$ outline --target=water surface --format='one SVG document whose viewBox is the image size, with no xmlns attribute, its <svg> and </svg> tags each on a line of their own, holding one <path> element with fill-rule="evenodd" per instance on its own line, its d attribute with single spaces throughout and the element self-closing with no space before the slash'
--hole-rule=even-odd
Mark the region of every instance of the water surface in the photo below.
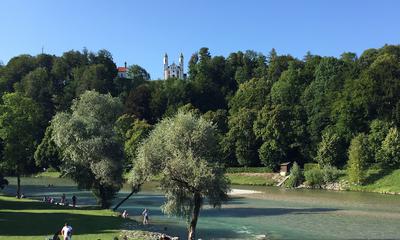
<svg viewBox="0 0 400 240">
<path fill-rule="evenodd" d="M 232 188 L 247 189 L 260 191 L 261 193 L 244 196 L 235 196 L 220 209 L 213 209 L 205 205 L 200 214 L 197 237 L 205 239 L 253 239 L 258 235 L 266 235 L 274 239 L 400 239 L 400 196 L 357 192 L 342 192 L 311 190 L 288 190 L 272 187 L 231 186 Z M 151 225 L 144 229 L 163 231 L 173 235 L 178 235 L 185 239 L 186 233 L 186 225 L 183 219 L 165 216 L 160 209 L 164 201 L 164 197 L 153 182 L 143 187 L 141 192 L 132 196 L 119 210 L 127 210 L 132 217 L 139 221 L 141 220 L 140 214 L 144 208 L 149 208 Z M 67 179 L 41 178 L 23 178 L 22 181 L 24 194 L 29 197 L 40 199 L 45 195 L 60 198 L 62 193 L 66 193 L 69 198 L 74 194 L 78 197 L 78 204 L 85 205 L 95 205 L 95 200 L 90 191 L 80 191 L 72 181 Z M 11 184 L 4 191 L 9 194 L 15 193 L 15 179 L 9 179 Z M 115 203 L 128 194 L 130 188 L 126 186 L 118 195 Z"/>
</svg>

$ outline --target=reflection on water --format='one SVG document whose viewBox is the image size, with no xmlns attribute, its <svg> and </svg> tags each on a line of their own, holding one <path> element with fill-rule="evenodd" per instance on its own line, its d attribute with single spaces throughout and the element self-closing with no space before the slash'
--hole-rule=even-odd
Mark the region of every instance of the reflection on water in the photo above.
<svg viewBox="0 0 400 240">
<path fill-rule="evenodd" d="M 261 235 L 265 234 L 274 239 L 352 239 L 356 238 L 389 239 L 400 239 L 400 196 L 355 192 L 338 192 L 311 190 L 288 190 L 270 187 L 232 186 L 234 188 L 256 190 L 262 193 L 245 196 L 235 196 L 220 209 L 213 209 L 207 206 L 203 206 L 198 224 L 198 237 L 205 239 L 254 239 L 256 235 Z M 164 198 L 157 188 L 155 183 L 150 183 L 143 187 L 140 193 L 132 196 L 120 209 L 121 211 L 126 209 L 132 217 L 140 221 L 143 208 L 148 208 L 150 212 L 150 223 L 149 230 L 165 231 L 173 235 L 186 236 L 185 220 L 166 216 L 161 212 L 160 207 L 164 203 Z M 23 192 L 29 197 L 40 199 L 45 195 L 60 198 L 62 193 L 66 193 L 68 198 L 75 194 L 78 198 L 78 204 L 90 205 L 95 204 L 95 200 L 90 192 L 78 190 L 72 181 L 64 179 L 32 178 L 22 178 Z M 4 191 L 10 194 L 15 193 L 15 179 L 9 179 L 11 184 Z M 126 185 L 119 194 L 116 203 L 128 194 L 130 188 Z"/>
</svg>

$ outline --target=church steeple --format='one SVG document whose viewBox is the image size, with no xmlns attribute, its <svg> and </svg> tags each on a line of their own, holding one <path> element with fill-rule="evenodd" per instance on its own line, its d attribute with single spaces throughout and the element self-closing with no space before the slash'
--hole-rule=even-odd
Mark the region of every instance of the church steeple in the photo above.
<svg viewBox="0 0 400 240">
<path fill-rule="evenodd" d="M 182 53 L 180 54 L 179 59 L 179 65 L 178 65 L 174 63 L 170 65 L 169 66 L 168 60 L 168 56 L 166 52 L 163 59 L 164 69 L 164 80 L 166 80 L 169 78 L 175 78 L 184 79 L 186 78 L 186 74 L 184 72 L 184 58 Z"/>
<path fill-rule="evenodd" d="M 168 56 L 166 52 L 163 59 L 164 67 L 165 69 L 165 66 L 168 66 Z"/>
<path fill-rule="evenodd" d="M 180 74 L 179 78 L 181 79 L 184 79 L 184 60 L 183 53 L 181 53 L 179 59 L 180 72 L 179 76 Z"/>
</svg>

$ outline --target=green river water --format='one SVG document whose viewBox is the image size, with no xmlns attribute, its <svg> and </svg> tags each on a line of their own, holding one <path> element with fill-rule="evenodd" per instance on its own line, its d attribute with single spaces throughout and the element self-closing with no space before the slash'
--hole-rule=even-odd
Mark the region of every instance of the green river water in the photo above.
<svg viewBox="0 0 400 240">
<path fill-rule="evenodd" d="M 262 192 L 245 196 L 237 195 L 219 209 L 213 209 L 205 205 L 201 211 L 197 231 L 197 237 L 204 239 L 255 239 L 257 235 L 266 235 L 272 239 L 400 239 L 400 196 L 357 192 L 340 192 L 317 190 L 289 190 L 271 187 L 231 186 L 235 189 L 248 189 Z M 150 209 L 150 219 L 151 225 L 146 229 L 163 232 L 180 237 L 185 240 L 186 232 L 185 220 L 166 216 L 161 212 L 160 207 L 164 201 L 164 197 L 157 189 L 155 183 L 150 183 L 143 188 L 141 192 L 132 196 L 120 209 L 128 211 L 132 217 L 140 221 L 141 211 L 145 208 Z M 72 181 L 65 179 L 43 178 L 22 178 L 23 193 L 28 197 L 40 199 L 44 196 L 53 196 L 58 200 L 63 192 L 70 198 L 74 193 L 78 198 L 78 204 L 85 205 L 95 204 L 95 200 L 90 192 L 78 190 Z M 11 185 L 2 190 L 8 194 L 15 194 L 15 179 L 10 178 Z M 126 187 L 119 193 L 115 203 L 128 194 L 129 189 Z"/>
</svg>

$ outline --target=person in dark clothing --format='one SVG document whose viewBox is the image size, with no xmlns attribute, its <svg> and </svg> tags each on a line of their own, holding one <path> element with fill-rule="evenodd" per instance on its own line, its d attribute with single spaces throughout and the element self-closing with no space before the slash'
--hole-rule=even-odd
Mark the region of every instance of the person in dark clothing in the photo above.
<svg viewBox="0 0 400 240">
<path fill-rule="evenodd" d="M 53 237 L 52 240 L 60 240 L 59 235 L 59 231 L 58 231 L 56 232 L 55 232 Z"/>
<path fill-rule="evenodd" d="M 76 205 L 77 198 L 74 194 L 72 197 L 72 204 L 74 208 Z"/>
</svg>

